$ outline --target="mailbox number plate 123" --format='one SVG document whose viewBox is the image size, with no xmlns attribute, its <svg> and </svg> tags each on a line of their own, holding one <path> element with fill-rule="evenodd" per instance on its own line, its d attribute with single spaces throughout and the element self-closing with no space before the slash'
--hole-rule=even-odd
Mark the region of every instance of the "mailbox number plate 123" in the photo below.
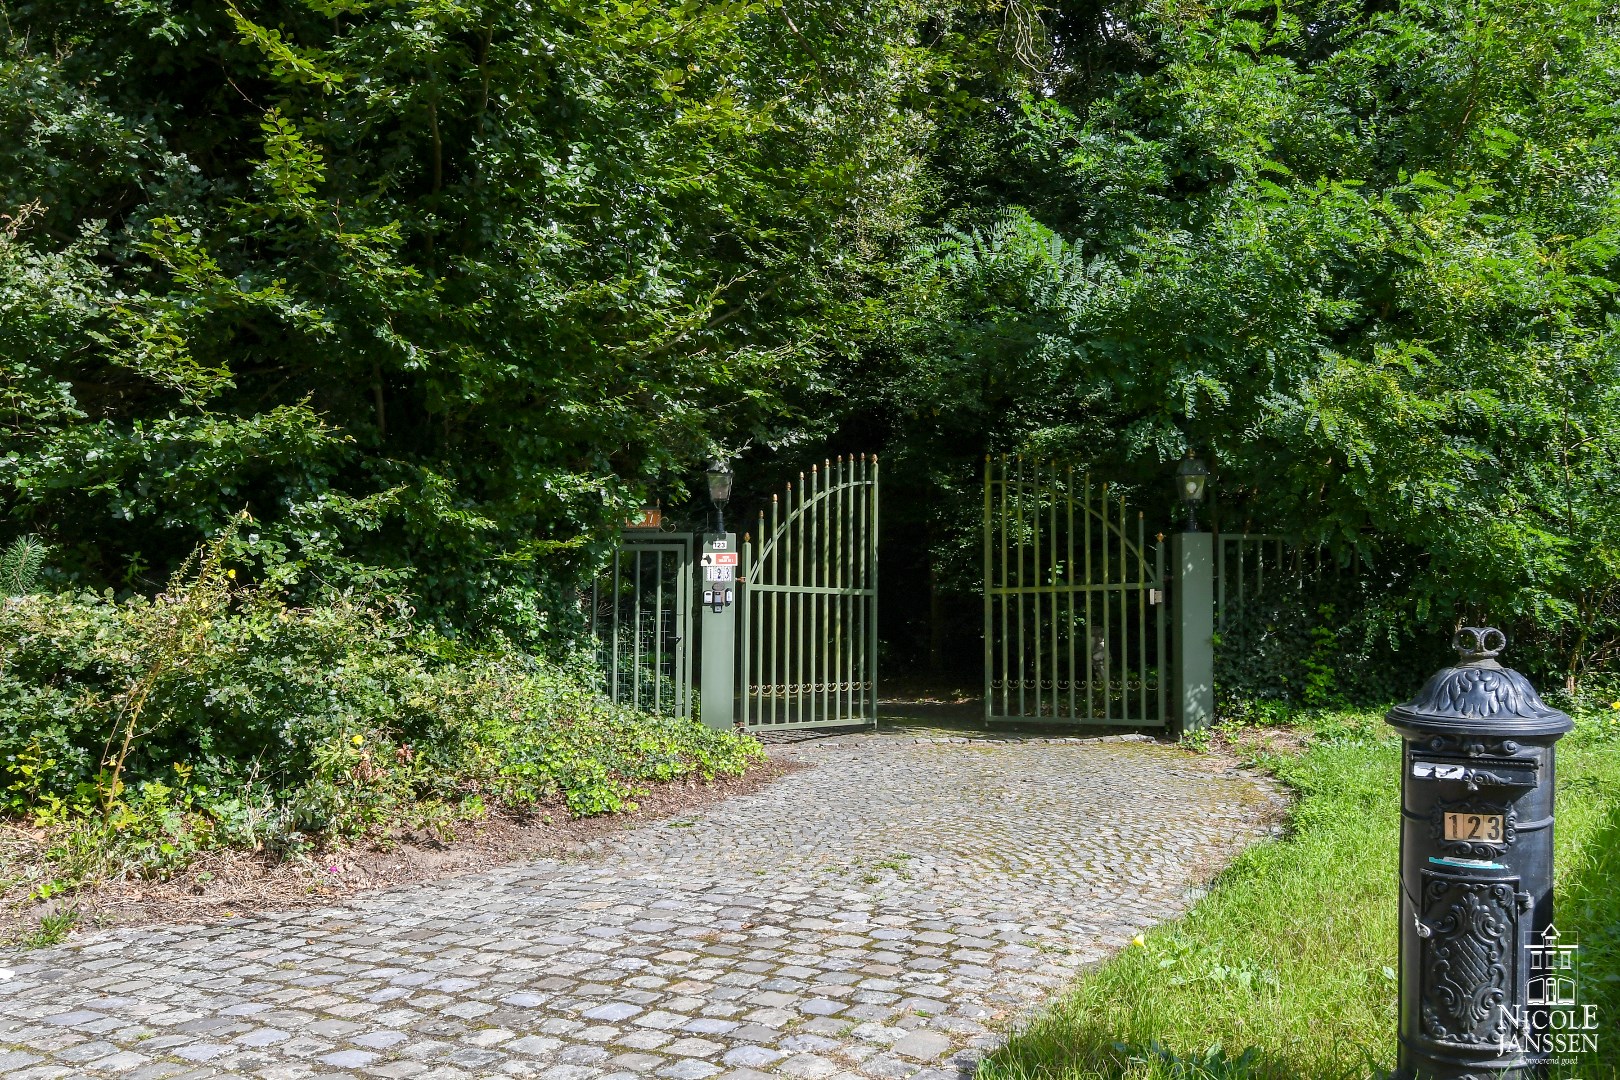
<svg viewBox="0 0 1620 1080">
<path fill-rule="evenodd" d="M 1486 841 L 1501 842 L 1504 835 L 1502 815 L 1488 815 L 1465 813 L 1445 813 L 1444 818 L 1444 839 L 1448 841 Z"/>
</svg>

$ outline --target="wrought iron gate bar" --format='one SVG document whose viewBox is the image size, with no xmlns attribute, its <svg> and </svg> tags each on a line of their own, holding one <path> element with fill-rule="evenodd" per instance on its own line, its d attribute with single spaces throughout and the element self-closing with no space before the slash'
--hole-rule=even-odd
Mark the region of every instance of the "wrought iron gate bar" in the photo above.
<svg viewBox="0 0 1620 1080">
<path fill-rule="evenodd" d="M 877 463 L 875 456 L 838 456 L 800 474 L 797 500 L 789 483 L 785 500 L 773 498 L 768 515 L 761 511 L 757 543 L 751 534 L 743 539 L 743 719 L 748 727 L 790 728 L 876 723 Z"/>
<path fill-rule="evenodd" d="M 1067 544 L 1066 549 L 1064 590 L 1067 603 L 1068 631 L 1067 636 L 1067 666 L 1068 712 L 1070 716 L 1078 715 L 1076 697 L 1077 681 L 1074 676 L 1076 655 L 1074 627 L 1075 611 L 1075 546 L 1073 482 L 1074 478 L 1074 466 L 1068 465 L 1065 470 L 1064 498 L 1066 514 L 1065 519 Z M 1089 712 L 1090 689 L 1088 681 L 1087 690 Z M 1054 607 L 1054 623 L 1057 611 Z M 1058 602 L 1054 596 L 1054 606 Z"/>
<path fill-rule="evenodd" d="M 691 656 L 689 645 L 692 614 L 691 574 L 693 566 L 691 538 L 669 534 L 640 535 L 632 533 L 624 535 L 607 566 L 581 597 L 590 605 L 589 619 L 603 676 L 603 689 L 613 700 L 662 715 L 689 716 L 691 709 Z"/>
<path fill-rule="evenodd" d="M 632 636 L 632 700 L 639 705 L 641 692 L 641 681 L 643 673 L 641 662 L 641 651 L 642 635 L 640 625 L 642 606 L 642 594 L 641 585 L 644 551 L 635 548 L 634 552 L 633 593 L 633 609 L 636 613 L 636 631 Z"/>
<path fill-rule="evenodd" d="M 1087 627 L 1086 644 L 1083 652 L 1086 676 L 1086 703 L 1084 715 L 1094 715 L 1094 705 L 1093 678 L 1095 666 L 1093 662 L 1093 651 L 1089 629 L 1092 624 L 1092 599 L 1088 594 L 1086 598 L 1084 623 L 1080 624 Z M 1086 579 L 1089 583 L 1093 578 L 1092 546 L 1090 542 L 1091 526 L 1090 486 L 1088 475 L 1082 488 L 1082 521 L 1086 538 L 1084 543 Z M 1081 715 L 1073 710 L 1070 715 Z M 1074 630 L 1071 624 L 1071 637 Z"/>
<path fill-rule="evenodd" d="M 612 641 L 611 689 L 609 694 L 615 702 L 621 700 L 619 687 L 620 667 L 619 663 L 620 637 L 618 630 L 618 599 L 621 593 L 621 577 L 622 559 L 616 555 L 613 565 L 612 588 L 614 619 Z"/>
<path fill-rule="evenodd" d="M 1103 483 L 1094 496 L 1090 479 L 1056 462 L 1005 456 L 987 457 L 983 511 L 985 706 L 986 720 L 1051 720 L 1078 723 L 1123 723 L 1160 726 L 1166 722 L 1166 685 L 1161 673 L 1166 655 L 1161 586 L 1165 574 L 1162 541 L 1149 560 L 1145 519 L 1137 512 L 1133 538 L 1127 504 Z"/>
<path fill-rule="evenodd" d="M 1166 629 L 1161 603 L 1158 616 L 1154 620 L 1156 628 L 1156 656 L 1158 665 L 1157 692 L 1157 714 L 1162 723 L 1168 718 L 1167 705 L 1167 686 L 1169 679 L 1169 653 L 1167 648 Z M 1165 548 L 1163 533 L 1156 535 L 1155 558 L 1155 578 L 1161 590 L 1165 579 Z"/>
<path fill-rule="evenodd" d="M 1066 594 L 1079 594 L 1089 592 L 1111 592 L 1119 590 L 1121 583 L 1103 584 L 1085 584 L 1061 584 L 1050 586 L 1042 586 L 1036 585 L 1020 587 L 1014 586 L 1003 590 L 997 589 L 997 593 L 1004 593 L 1008 595 L 1027 594 L 1031 595 Z M 1140 582 L 1125 582 L 1135 591 Z"/>
<path fill-rule="evenodd" d="M 750 583 L 748 587 L 759 593 L 783 593 L 806 594 L 810 596 L 875 596 L 876 589 L 839 588 L 832 585 L 770 585 Z"/>
<path fill-rule="evenodd" d="M 664 600 L 664 590 L 655 588 L 654 617 L 654 626 L 659 627 L 663 626 Z M 656 677 L 653 681 L 653 713 L 662 713 L 663 680 Z"/>
<path fill-rule="evenodd" d="M 1222 648 L 1239 649 L 1252 648 L 1276 605 L 1295 603 L 1295 597 L 1283 594 L 1283 589 L 1297 594 L 1314 583 L 1331 591 L 1333 582 L 1347 583 L 1360 579 L 1361 567 L 1358 553 L 1352 550 L 1343 563 L 1323 544 L 1281 534 L 1218 532 L 1214 536 L 1214 598 L 1215 628 L 1222 636 Z"/>
<path fill-rule="evenodd" d="M 1138 656 L 1144 659 L 1147 655 L 1147 604 L 1148 594 L 1143 590 L 1138 589 L 1136 593 L 1137 607 Z M 1148 714 L 1148 680 L 1144 678 L 1138 682 L 1139 694 L 1139 717 L 1145 718 Z M 1137 550 L 1145 553 L 1146 547 L 1145 521 L 1142 512 L 1137 512 Z"/>
<path fill-rule="evenodd" d="M 1112 721 L 1113 694 L 1106 692 L 1111 682 L 1111 673 L 1109 669 L 1109 657 L 1111 653 L 1108 644 L 1113 638 L 1111 631 L 1111 613 L 1106 593 L 1100 600 L 1103 642 L 1101 672 L 1105 692 L 1102 696 L 1104 721 Z M 1110 531 L 1108 516 L 1109 483 L 1105 482 L 1100 487 L 1099 508 L 1101 512 L 1101 567 L 1103 584 L 1109 583 L 1110 573 L 1110 563 L 1108 550 Z"/>
</svg>

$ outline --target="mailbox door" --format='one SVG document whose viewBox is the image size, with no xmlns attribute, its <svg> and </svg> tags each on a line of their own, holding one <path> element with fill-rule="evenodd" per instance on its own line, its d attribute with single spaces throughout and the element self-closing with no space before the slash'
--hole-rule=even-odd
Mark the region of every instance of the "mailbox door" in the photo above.
<svg viewBox="0 0 1620 1080">
<path fill-rule="evenodd" d="M 1422 939 L 1421 1017 L 1424 1036 L 1438 1042 L 1474 1049 L 1510 1046 L 1516 1035 L 1516 1020 L 1508 1006 L 1522 999 L 1522 982 L 1526 973 L 1521 970 L 1519 883 L 1517 878 L 1472 879 L 1455 875 L 1422 871 L 1421 918 L 1429 934 Z"/>
</svg>

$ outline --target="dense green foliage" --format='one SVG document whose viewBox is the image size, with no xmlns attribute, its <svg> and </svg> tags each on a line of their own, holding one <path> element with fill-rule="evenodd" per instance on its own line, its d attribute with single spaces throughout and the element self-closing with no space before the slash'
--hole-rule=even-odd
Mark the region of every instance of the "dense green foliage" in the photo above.
<svg viewBox="0 0 1620 1080">
<path fill-rule="evenodd" d="M 1590 1 L 1357 4 L 1337 0 L 1024 4 L 654 0 L 590 6 L 288 1 L 221 7 L 27 0 L 5 6 L 0 53 L 0 523 L 56 545 L 60 575 L 80 586 L 150 592 L 198 541 L 244 507 L 260 522 L 232 554 L 236 566 L 308 599 L 324 584 L 408 587 L 425 617 L 453 634 L 500 632 L 531 647 L 568 635 L 567 583 L 629 504 L 650 494 L 677 500 L 706 452 L 751 447 L 759 470 L 801 468 L 804 446 L 834 436 L 887 452 L 896 523 L 919 527 L 946 588 L 974 589 L 978 457 L 1005 450 L 1064 458 L 1122 483 L 1161 522 L 1166 467 L 1190 443 L 1212 458 L 1224 522 L 1292 534 L 1375 571 L 1379 588 L 1360 629 L 1398 645 L 1464 617 L 1508 623 L 1538 650 L 1522 664 L 1573 681 L 1612 658 L 1620 631 L 1620 378 L 1616 372 L 1620 43 L 1612 13 Z"/>
<path fill-rule="evenodd" d="M 453 631 L 500 629 L 531 644 L 554 636 L 567 557 L 662 479 L 675 485 L 717 440 L 737 442 L 779 428 L 792 388 L 805 386 L 842 238 L 881 229 L 897 172 L 908 66 L 892 62 L 904 32 L 898 8 L 830 2 L 786 16 L 768 3 L 503 4 L 274 2 L 214 5 L 27 0 L 6 4 L 0 39 L 0 516 L 57 544 L 60 569 L 80 584 L 138 590 L 156 585 L 191 547 L 245 507 L 260 523 L 233 555 L 256 575 L 308 593 L 312 583 L 406 582 L 426 614 Z"/>
<path fill-rule="evenodd" d="M 756 741 L 686 720 L 646 716 L 608 702 L 587 679 L 509 648 L 472 649 L 417 622 L 405 606 L 335 596 L 319 606 L 293 606 L 273 587 L 239 587 L 218 561 L 223 543 L 204 549 L 199 567 L 158 596 L 121 602 L 93 594 L 34 594 L 0 604 L 0 809 L 45 827 L 53 845 L 42 863 L 0 872 L 0 894 L 23 884 L 40 895 L 117 871 L 160 875 L 183 865 L 198 851 L 226 845 L 293 853 L 340 838 L 384 835 L 400 827 L 440 828 L 499 809 L 549 808 L 579 816 L 633 809 L 637 793 L 649 783 L 741 773 L 761 753 Z"/>
<path fill-rule="evenodd" d="M 1438 633 L 1391 649 L 1384 620 L 1393 597 L 1373 573 L 1329 569 L 1319 573 L 1275 572 L 1262 583 L 1248 582 L 1251 592 L 1240 606 L 1229 597 L 1225 624 L 1216 632 L 1215 671 L 1217 710 L 1223 718 L 1252 719 L 1284 716 L 1299 707 L 1343 706 L 1352 702 L 1387 701 L 1407 697 L 1440 667 L 1457 661 L 1444 636 Z"/>
<path fill-rule="evenodd" d="M 1222 522 L 1324 543 L 1343 562 L 1354 552 L 1377 579 L 1375 628 L 1396 642 L 1444 631 L 1455 617 L 1495 620 L 1536 642 L 1535 674 L 1576 677 L 1613 657 L 1620 616 L 1620 382 L 1614 285 L 1620 248 L 1620 36 L 1611 10 L 1579 0 L 1541 7 L 1508 2 L 1365 4 L 1335 2 L 1189 4 L 1153 1 L 1119 6 L 1074 2 L 1046 9 L 1050 51 L 1038 74 L 984 68 L 962 75 L 979 107 L 941 112 L 930 155 L 933 232 L 923 229 L 873 321 L 869 367 L 848 382 L 872 419 L 892 424 L 891 473 L 925 472 L 932 485 L 915 512 L 962 589 L 977 584 L 973 499 L 979 454 L 1008 451 L 1059 458 L 1141 486 L 1137 502 L 1163 522 L 1168 464 L 1190 443 L 1212 460 Z"/>
<path fill-rule="evenodd" d="M 1249 848 L 1183 919 L 1160 927 L 1080 981 L 1069 995 L 1029 1023 L 981 1065 L 981 1080 L 1358 1080 L 1388 1075 L 1395 1063 L 1398 885 L 1399 743 L 1378 712 L 1293 714 L 1306 745 L 1301 752 L 1252 751 L 1252 763 L 1273 773 L 1297 795 L 1287 838 Z M 1579 933 L 1583 951 L 1579 999 L 1597 1007 L 1603 1024 L 1597 1053 L 1550 1074 L 1557 1079 L 1613 1076 L 1614 1009 L 1620 1006 L 1620 890 L 1616 890 L 1615 829 L 1620 816 L 1620 710 L 1582 712 L 1575 732 L 1560 744 L 1556 867 L 1559 927 Z"/>
</svg>

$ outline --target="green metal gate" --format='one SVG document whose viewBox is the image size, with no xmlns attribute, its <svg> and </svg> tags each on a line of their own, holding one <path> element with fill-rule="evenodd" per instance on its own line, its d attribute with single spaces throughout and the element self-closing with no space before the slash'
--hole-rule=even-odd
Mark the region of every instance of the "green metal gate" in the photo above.
<svg viewBox="0 0 1620 1080">
<path fill-rule="evenodd" d="M 841 726 L 876 723 L 878 464 L 875 454 L 827 461 L 800 477 L 797 493 L 790 483 L 784 499 L 773 498 L 768 515 L 761 511 L 757 545 L 745 536 L 740 638 L 743 722 L 755 730 Z"/>
<path fill-rule="evenodd" d="M 1155 726 L 1166 724 L 1167 656 L 1163 596 L 1165 554 L 1162 535 L 1150 550 L 1141 513 L 1130 514 L 1123 499 L 1111 499 L 1107 483 L 1094 489 L 1089 477 L 1056 463 L 1003 457 L 986 459 L 983 512 L 985 721 L 1035 721 Z"/>
<path fill-rule="evenodd" d="M 694 606 L 692 586 L 695 565 L 692 538 L 688 535 L 657 533 L 645 535 L 625 533 L 609 567 L 593 582 L 587 599 L 591 630 L 596 641 L 598 663 L 604 675 L 604 691 L 614 700 L 656 714 L 687 717 L 692 713 L 692 657 L 690 645 Z"/>
</svg>

